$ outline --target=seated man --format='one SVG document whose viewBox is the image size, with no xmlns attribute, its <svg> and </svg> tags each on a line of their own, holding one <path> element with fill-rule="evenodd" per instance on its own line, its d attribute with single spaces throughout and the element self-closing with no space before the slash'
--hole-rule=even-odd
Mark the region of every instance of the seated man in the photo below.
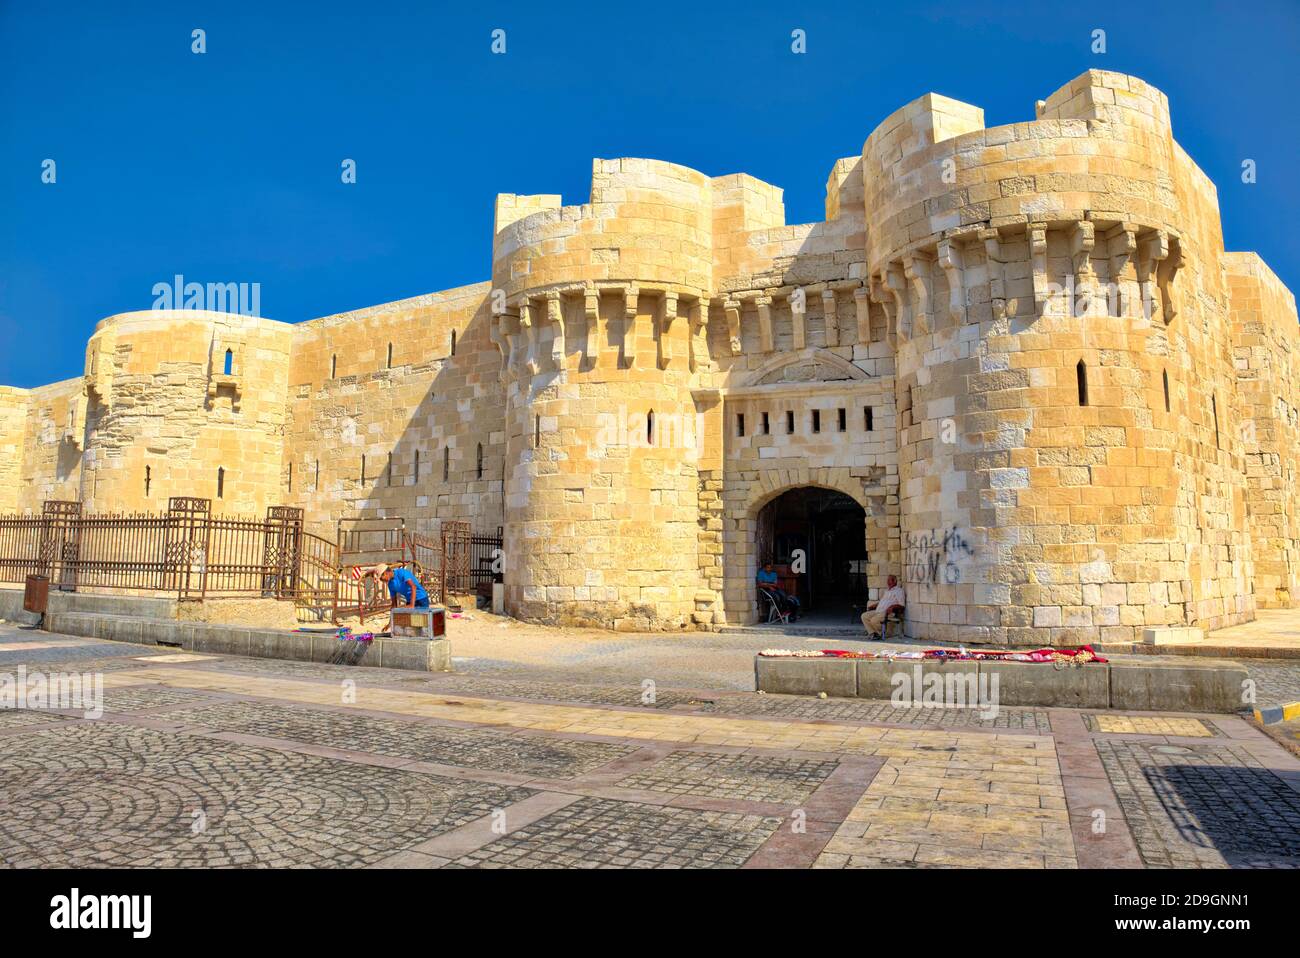
<svg viewBox="0 0 1300 958">
<path fill-rule="evenodd" d="M 429 598 L 425 590 L 413 573 L 403 567 L 395 569 L 381 563 L 375 570 L 378 577 L 387 587 L 390 593 L 393 607 L 398 607 L 400 598 L 401 606 L 407 608 L 429 608 Z"/>
<path fill-rule="evenodd" d="M 861 619 L 871 641 L 881 640 L 883 623 L 890 613 L 896 609 L 901 614 L 905 606 L 905 593 L 893 574 L 887 577 L 887 589 L 880 599 L 868 605 L 868 611 L 864 612 Z"/>
<path fill-rule="evenodd" d="M 756 581 L 759 588 L 772 594 L 776 599 L 780 610 L 789 614 L 791 621 L 797 620 L 800 604 L 797 597 L 789 595 L 778 587 L 778 576 L 771 562 L 766 562 L 756 575 Z"/>
</svg>

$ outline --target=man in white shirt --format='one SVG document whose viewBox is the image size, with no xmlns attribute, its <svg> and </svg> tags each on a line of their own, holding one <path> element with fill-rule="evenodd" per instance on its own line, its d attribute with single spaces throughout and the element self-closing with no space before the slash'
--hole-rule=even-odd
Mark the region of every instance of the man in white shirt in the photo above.
<svg viewBox="0 0 1300 958">
<path fill-rule="evenodd" d="M 901 616 L 905 605 L 905 594 L 903 588 L 899 585 L 895 576 L 891 575 L 887 579 L 887 589 L 880 599 L 868 605 L 868 611 L 864 612 L 861 618 L 870 640 L 880 640 L 884 620 L 896 608 Z"/>
</svg>

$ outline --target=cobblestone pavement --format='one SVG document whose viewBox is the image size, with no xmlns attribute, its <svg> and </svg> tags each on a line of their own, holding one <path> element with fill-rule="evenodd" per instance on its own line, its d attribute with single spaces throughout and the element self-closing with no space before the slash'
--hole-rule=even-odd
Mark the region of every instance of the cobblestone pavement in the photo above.
<svg viewBox="0 0 1300 958">
<path fill-rule="evenodd" d="M 0 866 L 13 867 L 820 867 L 1290 867 L 1300 864 L 1300 761 L 1240 717 L 1007 708 L 987 717 L 964 709 L 896 708 L 887 702 L 809 698 L 614 682 L 537 681 L 529 675 L 426 674 L 177 653 L 0 627 L 0 675 L 97 672 L 103 683 L 102 717 L 78 708 L 0 709 Z"/>
<path fill-rule="evenodd" d="M 735 867 L 743 865 L 783 823 L 781 818 L 660 807 L 643 804 L 584 798 L 553 814 L 455 860 L 450 867 L 640 868 Z"/>
<path fill-rule="evenodd" d="M 806 800 L 835 770 L 837 762 L 721 753 L 680 751 L 672 753 L 645 771 L 619 781 L 619 786 L 678 794 L 795 804 Z"/>
<path fill-rule="evenodd" d="M 1300 702 L 1300 659 L 1251 659 L 1241 661 L 1246 667 L 1251 678 L 1255 680 L 1258 705 L 1265 707 L 1295 702 Z"/>
<path fill-rule="evenodd" d="M 1161 745 L 1143 741 L 1100 741 L 1097 746 L 1102 763 L 1116 793 L 1145 864 L 1170 867 L 1300 867 L 1300 793 L 1286 786 L 1243 747 L 1231 745 Z"/>
<path fill-rule="evenodd" d="M 238 732 L 365 753 L 452 765 L 470 769 L 483 769 L 554 778 L 566 778 L 581 775 L 635 751 L 635 746 L 546 738 L 490 729 L 467 729 L 268 704 L 239 702 L 190 710 L 176 716 L 188 725 Z"/>
</svg>

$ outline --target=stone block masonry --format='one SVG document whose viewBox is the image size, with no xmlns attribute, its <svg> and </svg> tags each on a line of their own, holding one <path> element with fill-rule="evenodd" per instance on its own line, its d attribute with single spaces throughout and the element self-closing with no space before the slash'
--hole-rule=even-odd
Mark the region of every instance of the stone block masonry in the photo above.
<svg viewBox="0 0 1300 958">
<path fill-rule="evenodd" d="M 0 388 L 0 512 L 38 512 L 45 498 L 81 498 L 87 511 L 158 509 L 169 495 L 202 495 L 226 512 L 259 513 L 270 505 L 302 506 L 313 530 L 332 537 L 340 518 L 399 515 L 418 532 L 455 518 L 503 535 L 506 611 L 530 621 L 630 630 L 711 629 L 756 618 L 755 568 L 782 544 L 768 507 L 792 490 L 825 489 L 855 521 L 849 558 L 875 598 L 893 573 L 908 592 L 907 632 L 917 638 L 1014 645 L 1138 641 L 1147 629 L 1217 629 L 1296 602 L 1300 533 L 1296 518 L 1297 322 L 1294 297 L 1254 254 L 1224 252 L 1215 187 L 1174 140 L 1167 97 L 1136 77 L 1089 70 L 1040 102 L 1028 121 L 986 129 L 982 109 L 929 93 L 888 116 L 853 157 L 829 158 L 824 222 L 787 225 L 781 189 L 742 173 L 714 177 L 668 162 L 631 158 L 594 160 L 589 202 L 568 206 L 557 194 L 498 196 L 489 281 L 293 325 L 222 313 L 154 311 L 106 318 L 89 341 L 84 378 L 31 390 Z M 841 573 L 823 561 L 819 582 Z"/>
</svg>

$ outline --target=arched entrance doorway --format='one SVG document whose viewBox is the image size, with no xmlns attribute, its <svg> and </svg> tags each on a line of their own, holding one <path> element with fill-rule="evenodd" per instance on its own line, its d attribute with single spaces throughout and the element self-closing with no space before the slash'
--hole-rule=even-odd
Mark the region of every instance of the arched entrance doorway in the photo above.
<svg viewBox="0 0 1300 958">
<path fill-rule="evenodd" d="M 807 624 L 845 624 L 849 619 L 852 605 L 865 602 L 867 562 L 864 508 L 850 496 L 832 489 L 808 486 L 787 490 L 762 507 L 755 520 L 755 553 L 758 567 L 769 561 L 775 565 L 781 587 L 799 597 Z"/>
</svg>

